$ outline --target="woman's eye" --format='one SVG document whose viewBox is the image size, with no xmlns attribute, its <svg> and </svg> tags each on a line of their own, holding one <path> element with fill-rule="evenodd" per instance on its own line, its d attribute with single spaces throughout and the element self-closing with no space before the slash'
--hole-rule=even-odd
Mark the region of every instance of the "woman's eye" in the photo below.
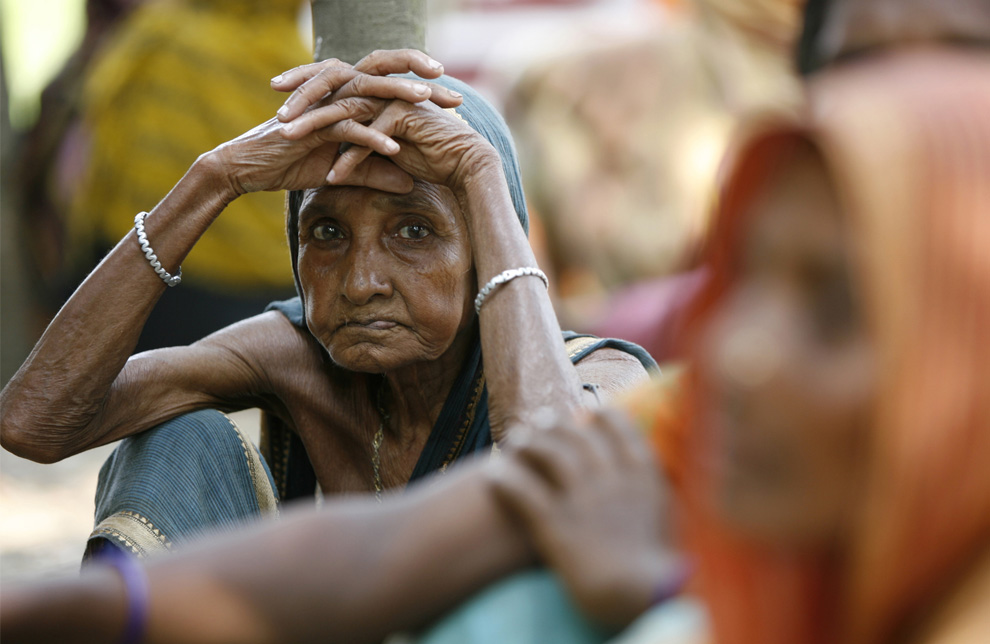
<svg viewBox="0 0 990 644">
<path fill-rule="evenodd" d="M 312 232 L 314 238 L 321 241 L 328 241 L 340 239 L 343 235 L 339 227 L 331 224 L 319 224 L 313 227 Z"/>
<path fill-rule="evenodd" d="M 405 239 L 418 240 L 427 237 L 430 233 L 429 229 L 426 226 L 417 224 L 413 224 L 411 225 L 406 225 L 399 229 L 399 236 Z"/>
<path fill-rule="evenodd" d="M 843 272 L 836 270 L 817 276 L 809 287 L 809 306 L 818 335 L 824 340 L 834 342 L 844 338 L 859 322 L 859 312 L 849 279 Z"/>
</svg>

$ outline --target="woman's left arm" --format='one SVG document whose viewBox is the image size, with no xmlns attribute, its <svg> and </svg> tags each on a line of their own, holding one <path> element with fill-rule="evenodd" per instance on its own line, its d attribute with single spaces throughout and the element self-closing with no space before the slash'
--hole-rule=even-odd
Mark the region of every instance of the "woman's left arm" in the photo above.
<svg viewBox="0 0 990 644">
<path fill-rule="evenodd" d="M 481 339 L 485 360 L 485 373 L 489 391 L 489 407 L 493 437 L 502 438 L 510 427 L 519 424 L 532 424 L 536 412 L 549 407 L 557 414 L 565 414 L 583 404 L 582 379 L 568 358 L 558 322 L 546 287 L 538 277 L 524 276 L 503 283 L 488 294 L 479 313 Z M 539 266 L 516 215 L 498 154 L 482 137 L 477 136 L 470 149 L 464 150 L 461 167 L 449 184 L 461 205 L 469 227 L 479 288 L 507 269 Z"/>
<path fill-rule="evenodd" d="M 572 365 L 563 342 L 561 330 L 546 287 L 539 278 L 527 276 L 511 280 L 495 288 L 485 299 L 479 315 L 493 437 L 503 437 L 507 429 L 517 424 L 531 425 L 537 412 L 547 407 L 562 417 L 580 406 L 598 404 L 597 398 L 584 392 L 584 384 L 596 385 L 606 397 L 647 380 L 649 375 L 636 358 L 612 349 L 601 349 L 584 358 L 577 366 Z M 469 224 L 479 289 L 504 270 L 521 267 L 537 267 L 536 259 L 514 211 L 500 160 L 496 152 L 482 139 L 472 152 L 481 159 L 465 167 L 454 188 Z"/>
</svg>

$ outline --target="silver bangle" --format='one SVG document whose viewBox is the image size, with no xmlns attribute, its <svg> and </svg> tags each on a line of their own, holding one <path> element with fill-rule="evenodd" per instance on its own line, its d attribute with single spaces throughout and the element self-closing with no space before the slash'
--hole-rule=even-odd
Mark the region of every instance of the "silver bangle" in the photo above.
<svg viewBox="0 0 990 644">
<path fill-rule="evenodd" d="M 547 288 L 549 288 L 549 281 L 547 275 L 540 269 L 533 267 L 519 267 L 521 268 L 508 269 L 502 272 L 490 280 L 479 292 L 475 300 L 475 306 L 476 312 L 480 315 L 481 308 L 485 300 L 496 287 L 518 277 L 525 276 L 534 276 L 539 277 Z"/>
<path fill-rule="evenodd" d="M 134 222 L 134 226 L 139 244 L 141 249 L 151 266 L 158 275 L 169 287 L 173 287 L 177 285 L 181 282 L 182 271 L 180 266 L 176 275 L 174 276 L 168 273 L 162 266 L 156 255 L 153 251 L 148 241 L 144 226 L 144 221 L 148 214 L 147 212 L 139 212 L 135 217 Z"/>
</svg>

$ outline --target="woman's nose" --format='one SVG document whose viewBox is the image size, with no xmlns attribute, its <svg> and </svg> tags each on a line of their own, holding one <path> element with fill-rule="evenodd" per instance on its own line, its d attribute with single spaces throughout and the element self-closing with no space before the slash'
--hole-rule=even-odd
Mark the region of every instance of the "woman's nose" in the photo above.
<svg viewBox="0 0 990 644">
<path fill-rule="evenodd" d="M 392 286 L 387 269 L 388 262 L 381 252 L 368 246 L 364 246 L 353 249 L 348 258 L 349 265 L 342 284 L 342 295 L 351 303 L 355 305 L 365 305 L 377 296 L 388 299 L 392 294 Z"/>
<path fill-rule="evenodd" d="M 704 353 L 707 368 L 724 383 L 737 389 L 748 390 L 757 390 L 770 383 L 779 373 L 786 359 L 789 343 L 785 311 L 771 299 L 749 290 L 735 295 L 715 314 L 705 335 L 706 349 Z"/>
</svg>

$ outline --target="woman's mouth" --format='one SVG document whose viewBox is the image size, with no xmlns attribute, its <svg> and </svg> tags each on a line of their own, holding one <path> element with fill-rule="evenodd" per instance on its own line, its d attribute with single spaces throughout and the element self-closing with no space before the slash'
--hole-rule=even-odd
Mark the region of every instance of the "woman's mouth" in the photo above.
<svg viewBox="0 0 990 644">
<path fill-rule="evenodd" d="M 398 323 L 390 320 L 372 319 L 368 320 L 350 320 L 343 326 L 372 330 L 387 330 L 398 326 Z"/>
</svg>

